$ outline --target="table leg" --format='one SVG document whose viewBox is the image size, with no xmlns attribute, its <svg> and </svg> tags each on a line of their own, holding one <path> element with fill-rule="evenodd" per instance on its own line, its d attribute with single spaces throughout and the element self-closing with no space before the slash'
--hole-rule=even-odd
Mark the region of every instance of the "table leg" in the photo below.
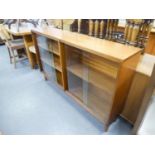
<svg viewBox="0 0 155 155">
<path fill-rule="evenodd" d="M 29 50 L 29 46 L 35 45 L 34 44 L 32 39 L 32 35 L 24 35 L 23 37 L 25 45 L 26 51 L 28 58 L 30 64 L 32 69 L 34 69 L 35 65 L 37 65 L 36 55 L 35 54 L 30 52 Z"/>
</svg>

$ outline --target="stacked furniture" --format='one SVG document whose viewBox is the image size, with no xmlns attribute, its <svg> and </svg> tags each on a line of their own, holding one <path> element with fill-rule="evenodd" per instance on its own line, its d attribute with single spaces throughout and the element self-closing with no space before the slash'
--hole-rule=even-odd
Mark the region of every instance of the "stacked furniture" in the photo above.
<svg viewBox="0 0 155 155">
<path fill-rule="evenodd" d="M 124 33 L 120 34 L 118 32 L 118 38 L 117 40 L 118 42 L 130 45 L 142 48 L 145 48 L 147 42 L 152 28 L 153 26 L 153 20 L 145 19 L 141 20 L 143 19 L 128 19 L 126 23 Z"/>
<path fill-rule="evenodd" d="M 64 89 L 67 94 L 72 97 L 83 107 L 89 112 L 102 122 L 104 123 L 105 130 L 107 130 L 109 125 L 119 116 L 123 109 L 136 66 L 139 60 L 140 56 L 141 49 L 134 47 L 127 46 L 114 42 L 103 40 L 85 35 L 80 34 L 53 28 L 40 29 L 33 29 L 32 31 L 35 44 L 36 51 L 39 59 L 39 63 L 40 69 L 44 73 L 45 79 L 47 79 Z"/>
<path fill-rule="evenodd" d="M 119 21 L 118 19 L 117 19 L 76 19 L 74 23 L 72 25 L 72 31 L 89 35 L 95 37 L 108 40 L 115 41 L 120 43 L 129 45 L 142 48 L 144 53 L 150 34 L 151 30 L 153 26 L 153 21 L 155 20 L 149 19 L 127 19 L 126 22 L 125 28 L 122 33 L 121 31 L 120 33 L 118 25 Z"/>
<path fill-rule="evenodd" d="M 118 20 L 119 19 L 76 19 L 72 26 L 72 31 L 80 33 L 90 35 L 88 36 L 93 36 L 97 38 L 105 39 L 110 40 L 115 40 L 115 33 L 117 32 Z"/>
</svg>

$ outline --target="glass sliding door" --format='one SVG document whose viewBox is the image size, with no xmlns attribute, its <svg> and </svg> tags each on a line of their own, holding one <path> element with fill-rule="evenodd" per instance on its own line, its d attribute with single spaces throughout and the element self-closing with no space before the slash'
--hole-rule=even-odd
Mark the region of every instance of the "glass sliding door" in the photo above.
<svg viewBox="0 0 155 155">
<path fill-rule="evenodd" d="M 108 114 L 109 116 L 113 96 L 113 92 L 115 84 L 115 80 L 113 77 L 106 74 L 107 70 L 103 67 L 101 67 L 105 64 L 100 64 L 99 65 L 100 59 L 95 62 L 96 56 L 94 60 L 94 56 L 78 49 L 72 47 L 66 46 L 65 48 L 66 54 L 67 66 L 68 86 L 68 91 L 73 95 L 79 99 L 83 105 L 87 107 L 96 117 L 102 121 L 104 121 L 108 119 Z M 102 63 L 102 59 L 101 62 Z"/>
</svg>

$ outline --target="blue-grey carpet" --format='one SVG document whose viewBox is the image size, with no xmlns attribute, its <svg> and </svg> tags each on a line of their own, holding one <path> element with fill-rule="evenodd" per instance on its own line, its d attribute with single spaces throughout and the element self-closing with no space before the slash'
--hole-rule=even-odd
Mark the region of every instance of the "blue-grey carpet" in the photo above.
<svg viewBox="0 0 155 155">
<path fill-rule="evenodd" d="M 85 135 L 93 134 L 130 134 L 132 126 L 120 118 L 110 126 L 109 131 L 105 133 L 103 129 L 103 124 L 97 120 L 90 114 L 80 107 L 76 102 L 66 95 L 63 91 L 59 89 L 54 85 L 49 84 L 49 82 L 45 81 L 42 74 L 38 69 L 33 70 L 31 69 L 27 60 L 22 62 L 17 63 L 17 69 L 14 69 L 13 65 L 9 63 L 9 58 L 8 53 L 5 46 L 0 46 L 0 131 L 4 134 L 87 134 Z"/>
</svg>

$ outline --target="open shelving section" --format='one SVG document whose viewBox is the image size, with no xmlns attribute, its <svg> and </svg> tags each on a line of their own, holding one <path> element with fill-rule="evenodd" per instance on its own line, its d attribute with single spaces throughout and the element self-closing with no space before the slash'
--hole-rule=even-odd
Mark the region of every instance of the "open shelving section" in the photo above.
<svg viewBox="0 0 155 155">
<path fill-rule="evenodd" d="M 56 41 L 40 35 L 38 35 L 36 36 L 37 40 L 37 44 L 39 51 L 40 58 L 43 71 L 45 78 L 45 79 L 53 81 L 57 83 L 60 87 L 64 88 L 63 76 L 62 67 L 62 63 L 64 63 L 60 60 L 62 60 L 61 56 L 62 56 L 59 49 L 59 41 Z"/>
<path fill-rule="evenodd" d="M 53 48 L 57 46 L 56 45 L 56 42 L 52 42 L 50 43 L 55 45 L 55 46 L 52 46 L 52 48 L 50 44 L 48 44 L 49 46 L 48 48 L 46 43 L 40 43 L 38 46 L 43 49 L 47 51 L 51 52 L 56 55 L 59 56 L 60 56 L 60 54 L 58 48 Z"/>
</svg>

